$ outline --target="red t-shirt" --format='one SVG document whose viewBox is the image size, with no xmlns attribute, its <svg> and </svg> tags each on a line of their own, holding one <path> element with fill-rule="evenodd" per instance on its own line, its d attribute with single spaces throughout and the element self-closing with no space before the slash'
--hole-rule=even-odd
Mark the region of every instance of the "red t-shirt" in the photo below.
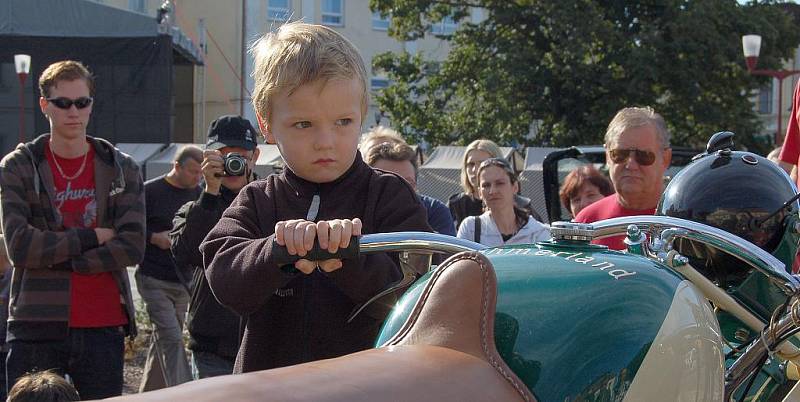
<svg viewBox="0 0 800 402">
<path fill-rule="evenodd" d="M 56 206 L 62 215 L 64 228 L 95 228 L 97 224 L 97 208 L 95 192 L 94 161 L 94 149 L 90 145 L 82 173 L 72 180 L 67 180 L 64 176 L 71 177 L 78 173 L 84 161 L 84 156 L 71 159 L 62 158 L 53 154 L 47 146 L 46 155 L 54 180 L 56 191 Z M 111 273 L 83 274 L 72 272 L 71 277 L 71 293 L 69 327 L 78 328 L 116 326 L 126 324 L 128 320 L 122 308 L 119 289 Z M 56 161 L 64 173 L 59 172 Z"/>
<path fill-rule="evenodd" d="M 586 207 L 575 217 L 574 221 L 582 223 L 590 223 L 602 220 L 626 216 L 643 215 L 655 215 L 655 208 L 642 210 L 627 209 L 619 203 L 617 194 L 615 193 L 604 198 Z M 605 245 L 611 249 L 618 250 L 625 250 L 626 246 L 623 241 L 625 237 L 624 235 L 619 235 L 591 241 L 594 244 Z"/>
<path fill-rule="evenodd" d="M 800 109 L 800 80 L 794 91 L 791 114 L 789 120 L 779 158 L 781 161 L 793 165 L 800 166 L 800 120 L 798 120 L 798 113 Z M 800 186 L 800 175 L 798 175 L 798 186 Z"/>
</svg>

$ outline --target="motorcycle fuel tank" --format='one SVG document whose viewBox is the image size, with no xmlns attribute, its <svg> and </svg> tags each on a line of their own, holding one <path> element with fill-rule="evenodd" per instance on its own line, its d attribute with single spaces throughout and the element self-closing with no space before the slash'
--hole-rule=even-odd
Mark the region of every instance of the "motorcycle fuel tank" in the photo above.
<svg viewBox="0 0 800 402">
<path fill-rule="evenodd" d="M 710 305 L 693 285 L 663 265 L 640 256 L 611 251 L 604 247 L 576 241 L 555 241 L 531 245 L 491 248 L 483 251 L 495 268 L 498 286 L 495 325 L 495 343 L 503 359 L 541 401 L 589 400 L 594 401 L 716 401 L 723 398 L 724 362 L 719 327 Z M 418 300 L 428 280 L 429 275 L 422 278 L 404 295 L 386 321 L 377 341 L 379 347 L 399 330 Z"/>
</svg>

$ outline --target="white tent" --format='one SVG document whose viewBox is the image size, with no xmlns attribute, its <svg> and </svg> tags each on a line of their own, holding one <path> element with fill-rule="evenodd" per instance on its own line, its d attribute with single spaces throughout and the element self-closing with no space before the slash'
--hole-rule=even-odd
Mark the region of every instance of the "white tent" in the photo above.
<svg viewBox="0 0 800 402">
<path fill-rule="evenodd" d="M 143 177 L 146 177 L 146 163 L 164 149 L 168 145 L 161 143 L 119 143 L 115 146 L 122 152 L 131 156 L 134 160 L 141 168 Z"/>
<path fill-rule="evenodd" d="M 279 172 L 285 164 L 279 151 L 277 145 L 267 144 L 259 144 L 258 147 L 260 152 L 258 160 L 256 161 L 255 172 L 259 178 L 264 178 L 270 175 L 270 174 Z"/>
<path fill-rule="evenodd" d="M 425 164 L 420 167 L 417 182 L 418 192 L 440 200 L 446 203 L 451 195 L 461 192 L 460 178 L 461 166 L 466 146 L 440 146 L 435 148 L 428 158 Z M 520 154 L 510 147 L 501 147 L 502 155 L 510 161 L 515 170 L 521 170 L 523 161 Z"/>
<path fill-rule="evenodd" d="M 548 154 L 560 148 L 536 147 L 527 147 L 525 150 L 525 157 L 524 168 L 520 174 L 520 183 L 522 195 L 531 199 L 533 208 L 542 218 L 547 219 L 547 210 L 545 197 L 543 180 L 542 163 Z"/>
</svg>

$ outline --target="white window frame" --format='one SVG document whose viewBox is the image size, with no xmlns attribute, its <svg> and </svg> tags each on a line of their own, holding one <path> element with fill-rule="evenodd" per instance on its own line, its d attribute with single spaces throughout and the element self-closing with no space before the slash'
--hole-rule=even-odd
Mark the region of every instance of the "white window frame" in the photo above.
<svg viewBox="0 0 800 402">
<path fill-rule="evenodd" d="M 372 12 L 372 29 L 378 31 L 388 31 L 391 23 L 390 16 L 387 16 L 387 18 L 381 18 L 380 13 L 378 12 Z"/>
<path fill-rule="evenodd" d="M 322 0 L 320 5 L 321 9 L 321 24 L 328 26 L 335 26 L 339 27 L 344 26 L 344 20 L 345 0 L 334 0 L 339 2 L 339 13 L 331 11 L 326 11 L 325 8 L 326 0 Z M 338 22 L 326 21 L 326 17 L 338 19 Z"/>
<path fill-rule="evenodd" d="M 447 16 L 441 20 L 431 25 L 431 32 L 435 35 L 452 35 L 456 31 L 458 27 L 458 23 L 453 20 L 451 16 Z"/>
<path fill-rule="evenodd" d="M 286 5 L 285 7 L 281 6 L 274 6 L 272 5 L 275 0 L 268 0 L 267 11 L 267 16 L 269 20 L 274 21 L 286 21 L 290 18 L 291 14 L 291 0 L 284 0 Z"/>
</svg>

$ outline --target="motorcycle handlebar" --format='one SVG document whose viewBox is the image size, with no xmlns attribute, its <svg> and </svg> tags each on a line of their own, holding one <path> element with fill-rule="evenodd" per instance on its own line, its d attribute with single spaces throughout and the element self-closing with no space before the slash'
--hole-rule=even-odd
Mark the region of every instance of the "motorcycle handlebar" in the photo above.
<svg viewBox="0 0 800 402">
<path fill-rule="evenodd" d="M 408 231 L 410 232 L 379 233 L 352 237 L 349 247 L 339 250 L 335 253 L 329 253 L 325 250 L 320 249 L 316 239 L 313 248 L 305 257 L 289 254 L 285 247 L 273 243 L 273 259 L 279 265 L 291 264 L 302 258 L 314 261 L 329 259 L 357 259 L 362 254 L 367 254 L 383 252 L 412 251 L 424 253 L 455 253 L 463 251 L 476 251 L 486 248 L 485 245 L 447 235 L 433 233 Z"/>
<path fill-rule="evenodd" d="M 292 264 L 301 259 L 305 259 L 311 261 L 322 261 L 330 259 L 338 259 L 347 260 L 358 259 L 360 255 L 360 244 L 358 236 L 352 236 L 349 244 L 347 248 L 340 248 L 334 253 L 327 252 L 327 249 L 322 249 L 315 238 L 313 247 L 305 256 L 291 255 L 285 246 L 280 246 L 277 242 L 273 241 L 272 254 L 273 260 L 279 265 L 283 265 Z"/>
</svg>

